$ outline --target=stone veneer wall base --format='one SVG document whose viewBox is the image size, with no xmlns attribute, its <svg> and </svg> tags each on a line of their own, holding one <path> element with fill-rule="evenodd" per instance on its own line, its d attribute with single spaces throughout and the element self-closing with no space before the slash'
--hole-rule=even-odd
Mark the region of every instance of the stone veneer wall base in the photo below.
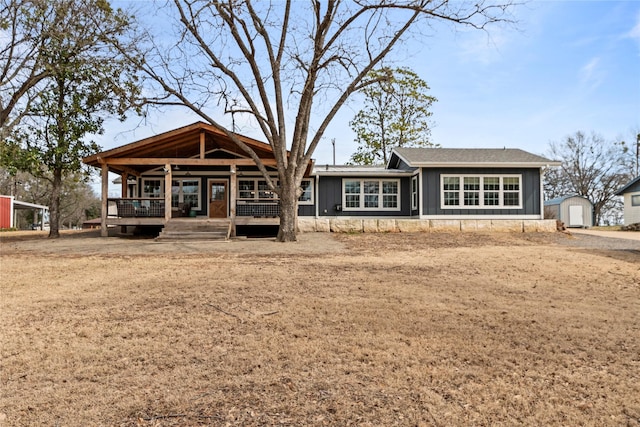
<svg viewBox="0 0 640 427">
<path fill-rule="evenodd" d="M 489 231 L 496 232 L 556 232 L 556 220 L 519 220 L 515 219 L 495 220 L 488 219 L 470 220 L 442 220 L 408 219 L 342 218 L 320 218 L 298 217 L 298 232 L 314 232 L 369 233 L 381 232 L 385 233 L 394 232 L 485 232 Z"/>
</svg>

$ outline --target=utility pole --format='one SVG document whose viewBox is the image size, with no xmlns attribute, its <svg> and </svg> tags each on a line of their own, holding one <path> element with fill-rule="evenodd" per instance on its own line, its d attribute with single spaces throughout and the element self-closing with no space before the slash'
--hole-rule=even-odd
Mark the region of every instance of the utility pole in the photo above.
<svg viewBox="0 0 640 427">
<path fill-rule="evenodd" d="M 333 164 L 334 166 L 336 165 L 336 161 L 335 144 L 335 138 L 333 138 L 331 142 L 332 142 L 333 150 Z M 638 136 L 639 140 L 640 141 L 640 133 Z M 639 141 L 639 145 L 640 143 Z"/>
<path fill-rule="evenodd" d="M 636 137 L 636 176 L 640 176 L 640 132 Z"/>
</svg>

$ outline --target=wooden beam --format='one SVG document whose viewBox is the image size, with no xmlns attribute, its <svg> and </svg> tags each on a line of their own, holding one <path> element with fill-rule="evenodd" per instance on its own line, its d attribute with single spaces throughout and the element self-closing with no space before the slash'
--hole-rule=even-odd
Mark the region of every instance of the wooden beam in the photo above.
<svg viewBox="0 0 640 427">
<path fill-rule="evenodd" d="M 164 198 L 165 200 L 165 220 L 169 221 L 171 218 L 172 205 L 171 207 L 172 174 L 171 165 L 167 163 L 165 166 L 166 171 L 165 172 Z"/>
<path fill-rule="evenodd" d="M 141 177 L 141 173 L 137 171 L 136 170 L 125 166 L 125 167 L 120 168 L 122 171 L 128 174 L 137 177 L 135 178 L 139 178 Z"/>
<path fill-rule="evenodd" d="M 128 194 L 128 186 L 127 182 L 128 178 L 128 172 L 127 174 L 126 172 L 121 174 L 121 197 L 124 198 L 130 197 Z"/>
<path fill-rule="evenodd" d="M 109 159 L 105 159 L 105 163 L 116 166 L 125 165 L 155 165 L 159 166 L 166 165 L 195 166 L 229 166 L 233 165 L 240 166 L 252 166 L 256 163 L 251 159 L 246 158 L 234 159 L 221 159 L 171 158 L 111 158 Z M 276 159 L 262 159 L 263 164 L 266 166 L 276 166 Z"/>
<path fill-rule="evenodd" d="M 232 223 L 231 235 L 234 237 L 236 236 L 235 218 L 236 216 L 236 203 L 237 181 L 237 173 L 235 165 L 230 165 L 230 186 L 228 196 L 229 196 L 230 210 L 230 215 Z"/>
<path fill-rule="evenodd" d="M 204 159 L 205 157 L 205 133 L 203 129 L 200 133 L 200 159 Z"/>
<path fill-rule="evenodd" d="M 108 196 L 108 165 L 102 163 L 101 170 L 101 233 L 101 237 L 108 237 L 108 232 L 106 220 L 108 213 L 108 204 L 107 200 Z"/>
</svg>

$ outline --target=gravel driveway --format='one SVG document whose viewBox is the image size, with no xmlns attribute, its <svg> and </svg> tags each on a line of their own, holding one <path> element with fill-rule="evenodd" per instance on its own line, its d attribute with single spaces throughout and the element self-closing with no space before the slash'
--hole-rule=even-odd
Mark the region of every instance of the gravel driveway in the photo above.
<svg viewBox="0 0 640 427">
<path fill-rule="evenodd" d="M 563 239 L 559 243 L 567 246 L 606 250 L 621 250 L 640 251 L 640 233 L 632 232 L 615 232 L 618 233 L 625 233 L 625 237 L 609 237 L 612 235 L 605 232 L 601 232 L 589 230 L 569 230 L 571 238 Z M 627 237 L 626 233 L 630 233 Z"/>
</svg>

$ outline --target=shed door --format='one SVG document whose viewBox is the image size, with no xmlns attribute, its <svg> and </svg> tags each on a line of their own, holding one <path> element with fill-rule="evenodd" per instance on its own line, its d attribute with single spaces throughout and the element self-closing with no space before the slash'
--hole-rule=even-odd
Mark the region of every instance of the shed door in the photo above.
<svg viewBox="0 0 640 427">
<path fill-rule="evenodd" d="M 580 226 L 580 227 L 584 226 L 583 213 L 583 206 L 579 205 L 569 205 L 569 226 Z"/>
</svg>

